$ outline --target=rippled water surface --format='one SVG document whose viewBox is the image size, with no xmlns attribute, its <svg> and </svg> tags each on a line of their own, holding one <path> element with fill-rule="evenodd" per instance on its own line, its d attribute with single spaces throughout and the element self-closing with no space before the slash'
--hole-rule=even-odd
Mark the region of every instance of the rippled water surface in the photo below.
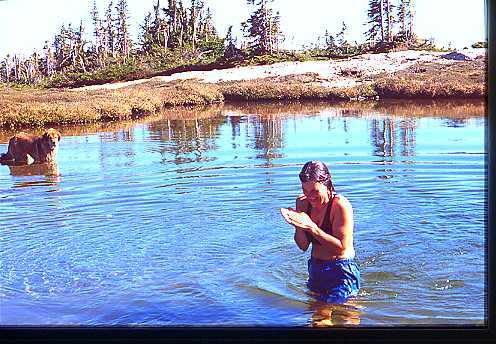
<svg viewBox="0 0 496 344">
<path fill-rule="evenodd" d="M 179 110 L 144 120 L 82 128 L 60 128 L 63 135 L 56 166 L 0 166 L 0 325 L 178 325 L 291 326 L 359 324 L 363 326 L 390 325 L 418 325 L 485 324 L 485 200 L 485 120 L 483 103 L 400 103 L 318 104 L 238 104 L 205 109 Z M 308 252 L 300 252 L 293 241 L 294 230 L 280 216 L 278 207 L 291 206 L 301 191 L 297 175 L 305 161 L 324 160 L 332 171 L 335 188 L 353 203 L 355 218 L 355 246 L 364 284 L 358 298 L 346 305 L 324 307 L 315 303 L 306 288 Z M 0 151 L 6 151 L 10 132 L 0 132 Z"/>
</svg>

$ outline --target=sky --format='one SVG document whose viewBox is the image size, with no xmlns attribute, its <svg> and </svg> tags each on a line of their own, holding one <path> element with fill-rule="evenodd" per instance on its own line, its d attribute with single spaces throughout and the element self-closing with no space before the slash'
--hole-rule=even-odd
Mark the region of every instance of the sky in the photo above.
<svg viewBox="0 0 496 344">
<path fill-rule="evenodd" d="M 59 32 L 61 24 L 79 26 L 81 19 L 86 26 L 86 39 L 91 40 L 92 27 L 90 13 L 94 0 L 0 0 L 0 58 L 4 58 L 7 54 L 17 54 L 26 58 L 35 50 L 40 51 L 46 40 L 53 42 L 54 35 Z M 286 38 L 283 44 L 285 48 L 297 49 L 315 42 L 318 36 L 323 36 L 326 30 L 334 35 L 340 30 L 343 20 L 348 28 L 348 41 L 364 42 L 364 33 L 367 29 L 366 16 L 369 0 L 279 0 L 274 0 L 273 8 L 280 12 L 282 30 Z M 434 38 L 435 45 L 461 49 L 479 41 L 486 41 L 485 5 L 483 0 L 413 0 L 415 4 L 414 32 L 422 38 Z M 233 25 L 233 33 L 241 38 L 241 23 L 249 17 L 250 7 L 245 0 L 203 0 L 211 9 L 215 25 L 220 35 L 224 37 L 229 25 Z M 129 18 L 132 37 L 136 42 L 139 32 L 139 26 L 148 12 L 152 11 L 156 0 L 128 0 Z M 96 0 L 101 17 L 108 4 L 108 0 Z M 166 6 L 167 0 L 161 0 L 161 6 Z M 189 6 L 189 0 L 183 0 Z"/>
</svg>

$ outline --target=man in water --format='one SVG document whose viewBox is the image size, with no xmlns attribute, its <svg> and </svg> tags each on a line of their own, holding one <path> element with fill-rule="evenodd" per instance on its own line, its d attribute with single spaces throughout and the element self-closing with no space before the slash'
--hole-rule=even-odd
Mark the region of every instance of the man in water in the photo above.
<svg viewBox="0 0 496 344">
<path fill-rule="evenodd" d="M 294 239 L 297 245 L 301 250 L 306 251 L 312 242 L 311 257 L 308 262 L 309 279 L 307 283 L 309 289 L 318 295 L 317 299 L 329 303 L 343 303 L 350 297 L 357 295 L 360 287 L 360 273 L 355 260 L 355 251 L 353 245 L 353 210 L 351 204 L 344 196 L 336 194 L 328 168 L 322 161 L 310 161 L 304 165 L 299 175 L 302 187 L 303 194 L 296 199 L 296 210 L 289 208 L 281 208 L 281 212 L 286 221 L 296 228 Z"/>
</svg>

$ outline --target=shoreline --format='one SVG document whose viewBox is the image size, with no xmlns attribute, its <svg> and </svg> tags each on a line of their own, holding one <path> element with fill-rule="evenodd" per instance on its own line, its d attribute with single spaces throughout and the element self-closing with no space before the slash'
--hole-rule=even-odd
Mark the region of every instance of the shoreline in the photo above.
<svg viewBox="0 0 496 344">
<path fill-rule="evenodd" d="M 269 65 L 248 66 L 208 71 L 185 72 L 131 81 L 89 86 L 72 89 L 13 89 L 6 87 L 0 88 L 0 128 L 12 128 L 54 125 L 94 123 L 141 117 L 159 112 L 163 109 L 177 106 L 206 105 L 236 101 L 291 101 L 310 100 L 331 102 L 394 99 L 483 99 L 487 98 L 486 83 L 486 49 L 465 49 L 458 54 L 423 51 L 404 51 L 375 54 L 367 54 L 339 60 L 292 62 L 282 62 Z"/>
</svg>

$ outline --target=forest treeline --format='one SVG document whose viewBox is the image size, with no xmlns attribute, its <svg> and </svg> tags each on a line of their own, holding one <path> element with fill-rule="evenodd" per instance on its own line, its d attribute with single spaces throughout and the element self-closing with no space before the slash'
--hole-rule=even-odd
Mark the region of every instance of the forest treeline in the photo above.
<svg viewBox="0 0 496 344">
<path fill-rule="evenodd" d="M 43 87 L 72 87 L 148 77 L 186 70 L 205 70 L 247 64 L 260 64 L 291 60 L 300 60 L 320 58 L 337 58 L 369 52 L 389 51 L 396 49 L 435 48 L 432 41 L 418 39 L 414 32 L 414 11 L 413 0 L 369 0 L 366 10 L 368 19 L 364 43 L 349 42 L 347 38 L 347 24 L 343 22 L 340 31 L 334 34 L 327 31 L 308 46 L 299 51 L 281 49 L 285 36 L 281 29 L 279 12 L 274 9 L 273 0 L 246 0 L 252 11 L 241 25 L 243 36 L 241 40 L 234 38 L 232 32 L 233 25 L 229 27 L 225 36 L 221 36 L 215 26 L 207 0 L 191 0 L 189 8 L 180 0 L 157 1 L 140 23 L 138 40 L 132 41 L 130 34 L 129 14 L 127 0 L 108 0 L 105 10 L 100 14 L 95 0 L 89 11 L 92 19 L 92 28 L 85 27 L 81 19 L 79 25 L 63 24 L 53 39 L 47 40 L 41 52 L 34 51 L 28 58 L 22 58 L 15 54 L 6 56 L 0 63 L 0 82 L 37 85 Z"/>
</svg>

